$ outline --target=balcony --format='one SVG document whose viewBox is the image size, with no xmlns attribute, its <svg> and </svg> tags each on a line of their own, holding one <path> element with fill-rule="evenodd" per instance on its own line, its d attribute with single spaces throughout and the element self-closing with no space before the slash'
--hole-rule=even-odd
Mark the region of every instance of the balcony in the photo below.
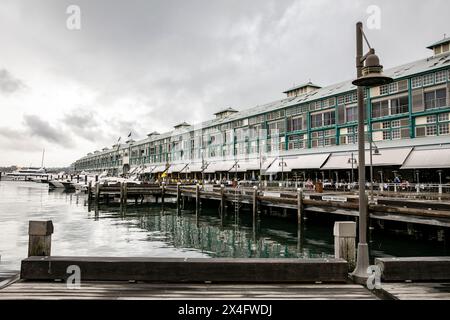
<svg viewBox="0 0 450 320">
<path fill-rule="evenodd" d="M 425 100 L 425 109 L 428 110 L 440 108 L 446 107 L 447 105 L 447 99 L 445 98 L 439 98 L 437 99 Z"/>
</svg>

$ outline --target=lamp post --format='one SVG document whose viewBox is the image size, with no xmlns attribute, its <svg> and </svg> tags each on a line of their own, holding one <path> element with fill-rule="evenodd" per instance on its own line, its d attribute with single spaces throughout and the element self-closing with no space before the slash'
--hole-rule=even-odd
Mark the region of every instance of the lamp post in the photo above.
<svg viewBox="0 0 450 320">
<path fill-rule="evenodd" d="M 372 135 L 370 132 L 370 202 L 373 203 L 374 201 L 374 188 L 373 169 L 373 155 L 380 155 L 379 149 L 378 148 L 375 144 L 372 140 Z M 375 148 L 373 152 L 372 150 L 372 144 L 374 144 L 375 146 Z"/>
<path fill-rule="evenodd" d="M 363 30 L 363 24 L 359 21 L 356 25 L 356 59 L 357 79 L 352 82 L 357 87 L 358 107 L 358 154 L 359 192 L 359 235 L 356 267 L 352 274 L 354 281 L 358 283 L 366 283 L 368 276 L 367 270 L 369 266 L 369 248 L 367 242 L 367 200 L 365 190 L 365 146 L 364 101 L 364 87 L 371 87 L 385 85 L 393 82 L 393 79 L 385 76 L 382 73 L 383 68 L 380 64 L 379 59 L 375 54 L 375 50 L 369 44 Z M 368 53 L 363 56 L 363 36 L 366 41 L 370 49 Z"/>
</svg>

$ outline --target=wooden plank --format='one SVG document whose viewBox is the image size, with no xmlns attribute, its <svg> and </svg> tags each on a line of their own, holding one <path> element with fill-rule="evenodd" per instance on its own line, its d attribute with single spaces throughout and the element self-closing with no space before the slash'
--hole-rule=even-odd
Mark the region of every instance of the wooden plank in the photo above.
<svg viewBox="0 0 450 320">
<path fill-rule="evenodd" d="M 203 259 L 161 258 L 116 258 L 94 257 L 31 257 L 22 261 L 21 278 L 31 280 L 44 280 L 67 279 L 68 275 L 66 271 L 68 266 L 73 265 L 79 266 L 81 270 L 81 276 L 84 281 L 97 280 L 134 280 L 172 282 L 203 282 L 207 281 L 231 283 L 267 283 L 298 282 L 345 282 L 347 278 L 348 266 L 346 261 L 337 259 Z"/>
<path fill-rule="evenodd" d="M 383 281 L 404 281 L 408 280 L 417 281 L 435 281 L 450 280 L 450 257 L 412 257 L 408 258 L 379 258 L 375 259 L 375 264 L 381 268 Z"/>
</svg>

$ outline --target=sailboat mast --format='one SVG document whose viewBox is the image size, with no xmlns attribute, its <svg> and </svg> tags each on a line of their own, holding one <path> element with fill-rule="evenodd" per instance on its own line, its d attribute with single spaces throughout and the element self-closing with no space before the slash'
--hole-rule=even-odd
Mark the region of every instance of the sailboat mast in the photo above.
<svg viewBox="0 0 450 320">
<path fill-rule="evenodd" d="M 42 155 L 41 168 L 43 168 L 44 160 L 45 149 L 44 147 Z"/>
</svg>

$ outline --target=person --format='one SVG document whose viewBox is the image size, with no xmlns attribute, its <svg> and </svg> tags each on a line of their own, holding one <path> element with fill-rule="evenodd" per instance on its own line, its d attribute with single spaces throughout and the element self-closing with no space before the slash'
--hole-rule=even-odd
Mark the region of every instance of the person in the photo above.
<svg viewBox="0 0 450 320">
<path fill-rule="evenodd" d="M 397 184 L 401 182 L 399 177 L 397 175 L 394 179 L 394 183 Z"/>
</svg>

